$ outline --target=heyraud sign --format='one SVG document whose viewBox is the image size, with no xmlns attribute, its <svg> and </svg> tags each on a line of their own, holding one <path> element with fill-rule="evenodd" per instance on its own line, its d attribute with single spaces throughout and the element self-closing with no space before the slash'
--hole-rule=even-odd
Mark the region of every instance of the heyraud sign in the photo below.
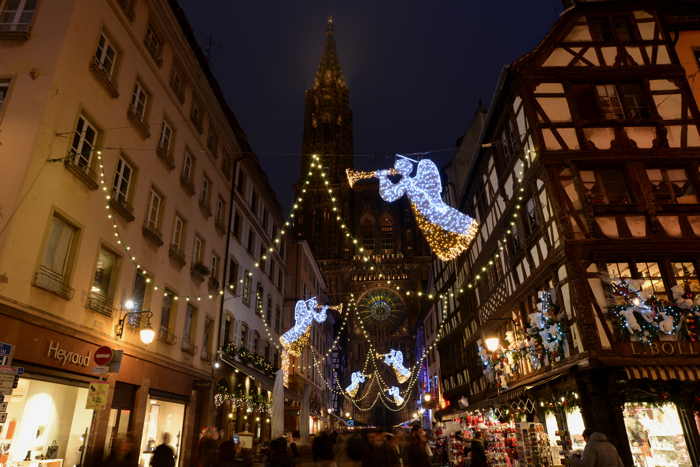
<svg viewBox="0 0 700 467">
<path fill-rule="evenodd" d="M 91 360 L 91 352 L 89 351 L 85 354 L 81 354 L 76 352 L 67 350 L 61 347 L 61 343 L 56 341 L 50 340 L 47 356 L 60 361 L 61 365 L 64 366 L 70 364 L 82 367 L 89 367 Z"/>
</svg>

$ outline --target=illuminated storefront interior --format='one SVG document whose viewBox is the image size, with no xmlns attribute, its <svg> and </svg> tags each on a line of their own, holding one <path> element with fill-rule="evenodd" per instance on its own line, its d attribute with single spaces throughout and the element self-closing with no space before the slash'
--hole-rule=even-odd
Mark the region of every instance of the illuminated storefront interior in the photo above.
<svg viewBox="0 0 700 467">
<path fill-rule="evenodd" d="M 642 467 L 672 466 L 677 467 L 688 467 L 692 466 L 678 410 L 674 404 L 669 402 L 657 404 L 639 403 L 630 402 L 625 404 L 623 413 L 625 425 L 632 454 L 636 465 Z"/>
<path fill-rule="evenodd" d="M 42 459 L 35 465 L 58 465 L 69 466 L 80 465 L 91 425 L 93 411 L 85 408 L 88 394 L 88 388 L 22 377 L 10 396 L 4 396 L 8 403 L 6 424 L 0 425 L 0 466 L 7 467 L 25 465 L 24 461 Z M 52 464 L 49 460 L 56 460 Z"/>
<path fill-rule="evenodd" d="M 163 442 L 163 435 L 167 432 L 170 436 L 169 446 L 173 448 L 176 458 L 176 465 L 178 465 L 180 455 L 182 440 L 182 433 L 185 410 L 185 404 L 157 399 L 149 397 L 143 433 L 140 459 L 141 465 L 149 465 L 153 450 Z"/>
</svg>

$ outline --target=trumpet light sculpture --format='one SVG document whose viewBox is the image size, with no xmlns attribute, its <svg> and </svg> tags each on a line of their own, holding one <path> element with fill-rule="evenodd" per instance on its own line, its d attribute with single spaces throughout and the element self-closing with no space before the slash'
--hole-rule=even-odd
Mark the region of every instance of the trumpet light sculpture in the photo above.
<svg viewBox="0 0 700 467">
<path fill-rule="evenodd" d="M 443 261 L 454 259 L 470 245 L 478 230 L 478 224 L 475 220 L 446 204 L 442 199 L 442 186 L 439 171 L 435 163 L 427 159 L 416 161 L 397 154 L 397 159 L 393 169 L 376 171 L 373 175 L 379 179 L 379 192 L 382 199 L 388 202 L 394 202 L 405 195 L 409 198 L 414 216 L 418 225 L 434 253 Z M 393 183 L 388 177 L 393 174 L 399 174 L 401 178 L 397 183 Z M 417 165 L 415 176 L 411 176 L 414 164 Z M 367 177 L 358 175 L 351 185 L 358 179 Z"/>
<path fill-rule="evenodd" d="M 366 376 L 360 371 L 356 371 L 351 374 L 351 384 L 345 388 L 346 393 L 352 398 L 355 397 L 359 389 L 359 385 L 365 382 Z"/>
<path fill-rule="evenodd" d="M 391 349 L 389 353 L 384 355 L 384 363 L 392 367 L 395 373 L 397 380 L 400 384 L 404 383 L 410 376 L 410 371 L 404 366 L 403 361 L 403 355 L 401 351 L 397 350 Z"/>
<path fill-rule="evenodd" d="M 280 342 L 288 353 L 295 356 L 299 356 L 302 348 L 308 343 L 311 326 L 314 320 L 320 323 L 326 321 L 328 305 L 319 306 L 315 297 L 306 300 L 300 300 L 296 302 L 294 315 L 295 323 L 293 327 L 280 336 Z M 320 307 L 320 312 L 315 310 Z"/>
<path fill-rule="evenodd" d="M 400 395 L 400 391 L 398 387 L 394 386 L 386 390 L 393 399 L 396 405 L 400 405 L 404 402 L 404 398 Z"/>
</svg>

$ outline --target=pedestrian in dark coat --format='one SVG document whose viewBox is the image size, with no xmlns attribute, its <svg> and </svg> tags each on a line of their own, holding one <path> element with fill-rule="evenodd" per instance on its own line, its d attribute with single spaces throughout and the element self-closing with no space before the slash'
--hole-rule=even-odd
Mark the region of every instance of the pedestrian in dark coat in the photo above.
<svg viewBox="0 0 700 467">
<path fill-rule="evenodd" d="M 421 428 L 412 430 L 411 439 L 405 453 L 404 464 L 407 467 L 431 467 L 431 462 L 430 457 L 428 453 L 427 438 L 425 431 Z"/>
<path fill-rule="evenodd" d="M 572 465 L 578 467 L 625 467 L 615 447 L 607 438 L 605 434 L 597 432 L 587 428 L 583 433 L 584 440 L 586 441 L 586 445 L 584 449 L 583 454 L 580 458 L 572 457 Z"/>
<path fill-rule="evenodd" d="M 164 432 L 162 438 L 164 442 L 155 448 L 150 462 L 150 466 L 155 467 L 175 467 L 175 454 L 173 449 L 170 445 L 171 437 L 170 433 Z"/>
<path fill-rule="evenodd" d="M 488 463 L 485 451 L 484 443 L 482 437 L 482 433 L 476 430 L 474 437 L 471 441 L 470 446 L 464 449 L 464 453 L 465 457 L 469 454 L 471 454 L 470 461 L 470 467 L 487 467 Z"/>
</svg>

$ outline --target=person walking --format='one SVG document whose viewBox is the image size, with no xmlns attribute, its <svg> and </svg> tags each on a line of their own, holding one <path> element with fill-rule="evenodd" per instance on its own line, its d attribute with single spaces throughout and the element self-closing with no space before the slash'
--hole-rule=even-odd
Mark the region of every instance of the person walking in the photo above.
<svg viewBox="0 0 700 467">
<path fill-rule="evenodd" d="M 470 446 L 464 448 L 464 454 L 465 458 L 469 454 L 471 454 L 470 461 L 470 467 L 487 467 L 488 463 L 486 455 L 484 443 L 482 438 L 482 434 L 480 431 L 476 431 L 472 440 L 471 441 Z"/>
<path fill-rule="evenodd" d="M 153 453 L 153 455 L 150 461 L 150 466 L 155 467 L 175 467 L 175 454 L 173 449 L 170 445 L 171 437 L 170 433 L 164 432 L 162 436 L 162 444 L 156 447 Z"/>
<path fill-rule="evenodd" d="M 139 457 L 135 442 L 134 437 L 131 433 L 127 433 L 124 437 L 117 438 L 114 442 L 110 454 L 102 465 L 106 467 L 137 467 L 139 462 Z"/>
<path fill-rule="evenodd" d="M 430 467 L 431 463 L 427 441 L 427 436 L 425 430 L 421 428 L 413 428 L 411 435 L 411 439 L 407 448 L 404 460 L 404 465 L 407 467 Z"/>
<path fill-rule="evenodd" d="M 615 446 L 608 440 L 606 435 L 587 428 L 583 433 L 583 437 L 586 443 L 582 456 L 575 456 L 571 458 L 571 465 L 578 467 L 625 467 Z"/>
<path fill-rule="evenodd" d="M 287 443 L 286 438 L 280 437 L 270 441 L 270 446 L 269 453 L 266 465 L 268 467 L 293 467 L 294 463 L 289 454 L 287 448 Z"/>
<path fill-rule="evenodd" d="M 253 465 L 251 456 L 247 455 L 240 444 L 230 440 L 226 440 L 219 445 L 218 454 L 218 462 L 215 467 L 250 467 Z"/>
</svg>

